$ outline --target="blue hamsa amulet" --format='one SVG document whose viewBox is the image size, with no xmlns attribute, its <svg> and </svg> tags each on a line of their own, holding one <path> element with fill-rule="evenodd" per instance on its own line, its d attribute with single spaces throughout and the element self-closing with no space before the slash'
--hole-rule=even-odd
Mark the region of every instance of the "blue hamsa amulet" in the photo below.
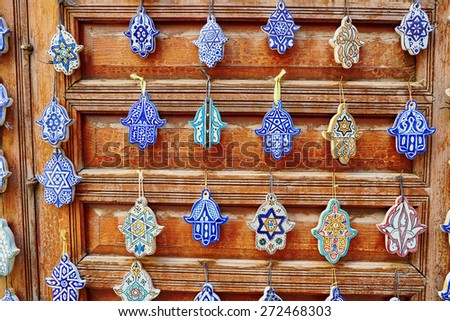
<svg viewBox="0 0 450 321">
<path fill-rule="evenodd" d="M 10 229 L 6 220 L 0 217 L 0 277 L 6 276 L 10 274 L 13 268 L 15 260 L 15 257 L 19 254 L 20 250 L 16 246 L 15 242 L 14 235 L 11 229 Z"/>
<path fill-rule="evenodd" d="M 4 193 L 5 192 L 7 188 L 8 178 L 12 174 L 8 169 L 8 164 L 6 158 L 2 155 L 3 151 L 0 150 L 0 193 Z"/>
<path fill-rule="evenodd" d="M 139 6 L 137 11 L 137 15 L 132 18 L 129 24 L 129 29 L 124 33 L 130 40 L 130 47 L 132 52 L 139 55 L 142 58 L 146 58 L 149 54 L 154 52 L 156 48 L 156 42 L 155 37 L 161 32 L 155 28 L 153 20 L 146 14 L 146 10 L 143 6 Z"/>
<path fill-rule="evenodd" d="M 431 135 L 436 132 L 436 128 L 430 127 L 424 114 L 417 109 L 418 103 L 414 100 L 409 100 L 406 104 L 405 108 L 396 118 L 393 127 L 387 129 L 389 134 L 396 137 L 396 146 L 398 153 L 403 154 L 412 161 L 417 155 L 426 151 L 426 136 Z"/>
<path fill-rule="evenodd" d="M 450 210 L 447 213 L 446 218 L 444 224 L 441 224 L 440 226 L 442 231 L 446 233 L 450 233 Z M 450 243 L 450 234 L 449 235 L 449 245 Z"/>
<path fill-rule="evenodd" d="M 268 34 L 268 41 L 270 49 L 279 51 L 277 53 L 284 54 L 288 48 L 292 48 L 294 44 L 294 33 L 301 28 L 299 27 L 301 26 L 295 25 L 294 20 L 291 14 L 287 8 L 283 0 L 279 0 L 276 11 L 273 12 L 269 18 L 267 24 L 261 27 L 264 32 Z"/>
<path fill-rule="evenodd" d="M 282 108 L 282 102 L 280 99 L 277 104 L 273 103 L 272 109 L 268 111 L 264 117 L 261 128 L 255 130 L 256 135 L 263 137 L 263 142 L 264 152 L 271 155 L 276 160 L 280 160 L 283 155 L 289 154 L 292 150 L 292 137 L 299 134 L 301 130 L 294 127 L 293 121 L 289 113 Z"/>
<path fill-rule="evenodd" d="M 330 295 L 324 300 L 327 301 L 345 301 L 344 297 L 340 294 L 340 289 L 337 284 L 335 284 L 330 287 Z"/>
<path fill-rule="evenodd" d="M 263 296 L 258 300 L 260 301 L 283 301 L 276 293 L 273 287 L 269 286 L 268 286 L 266 287 L 265 287 Z"/>
<path fill-rule="evenodd" d="M 46 52 L 52 57 L 54 67 L 57 72 L 62 72 L 66 75 L 71 75 L 75 69 L 80 68 L 80 60 L 78 52 L 82 50 L 83 46 L 77 44 L 73 36 L 67 31 L 63 25 L 57 25 L 57 33 L 52 37 L 50 49 Z"/>
<path fill-rule="evenodd" d="M 36 124 L 40 125 L 42 127 L 41 132 L 41 136 L 43 140 L 49 142 L 52 146 L 57 147 L 59 146 L 61 142 L 66 142 L 68 139 L 68 126 L 72 124 L 73 120 L 69 118 L 68 114 L 65 108 L 59 104 L 59 99 L 52 97 L 51 101 L 45 108 L 40 119 L 36 120 Z"/>
<path fill-rule="evenodd" d="M 403 50 L 408 51 L 410 55 L 416 55 L 423 49 L 427 49 L 428 43 L 429 33 L 435 29 L 436 26 L 430 25 L 429 19 L 426 13 L 422 9 L 419 0 L 414 0 L 410 7 L 409 12 L 404 16 L 400 25 L 395 28 L 396 32 L 400 34 L 401 38 L 401 45 Z"/>
<path fill-rule="evenodd" d="M 214 292 L 213 286 L 209 283 L 205 283 L 202 288 L 201 292 L 198 293 L 194 299 L 194 301 L 221 301 L 218 295 L 215 293 Z"/>
<path fill-rule="evenodd" d="M 11 106 L 13 102 L 13 99 L 9 98 L 8 95 L 7 91 L 4 85 L 2 84 L 0 84 L 0 126 L 2 126 L 5 122 L 6 116 L 6 112 L 7 108 Z"/>
<path fill-rule="evenodd" d="M 222 61 L 224 54 L 224 45 L 229 39 L 225 37 L 221 27 L 217 23 L 214 15 L 209 15 L 207 19 L 207 23 L 203 27 L 200 32 L 199 38 L 194 43 L 198 48 L 198 53 L 200 62 L 206 64 L 208 68 L 213 68 L 216 64 L 218 62 Z"/>
<path fill-rule="evenodd" d="M 201 241 L 202 245 L 206 247 L 210 245 L 211 242 L 218 242 L 220 237 L 220 226 L 224 224 L 228 221 L 228 217 L 222 217 L 219 206 L 213 199 L 208 188 L 203 189 L 201 198 L 196 201 L 193 206 L 189 217 L 185 216 L 184 217 L 185 222 L 193 225 L 192 228 L 192 236 L 195 241 Z"/>
<path fill-rule="evenodd" d="M 5 20 L 3 17 L 0 17 L 0 56 L 3 54 L 7 53 L 7 52 L 9 48 L 9 44 L 8 42 L 10 34 L 10 29 L 9 29 Z"/>
</svg>

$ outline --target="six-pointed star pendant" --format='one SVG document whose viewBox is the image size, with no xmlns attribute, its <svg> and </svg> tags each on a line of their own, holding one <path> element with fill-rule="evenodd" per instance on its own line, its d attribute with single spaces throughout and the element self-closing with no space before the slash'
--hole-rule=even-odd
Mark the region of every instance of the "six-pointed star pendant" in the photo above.
<svg viewBox="0 0 450 321">
<path fill-rule="evenodd" d="M 258 217 L 259 227 L 258 225 L 257 233 L 266 234 L 270 241 L 274 236 L 278 234 L 284 234 L 284 231 L 282 227 L 282 223 L 287 218 L 284 216 L 277 216 L 275 213 L 273 207 L 265 214 L 263 214 Z"/>
<path fill-rule="evenodd" d="M 338 127 L 339 125 L 338 131 L 342 133 L 343 137 L 344 136 L 348 133 L 346 132 L 351 132 L 351 127 L 350 129 L 351 122 L 349 118 L 345 115 L 342 119 L 338 121 Z"/>
<path fill-rule="evenodd" d="M 277 36 L 278 40 L 282 41 L 284 37 L 288 36 L 289 37 L 294 37 L 294 32 L 296 29 L 294 31 L 294 22 L 292 21 L 287 21 L 284 15 L 280 15 L 278 20 L 271 19 L 268 21 L 269 29 L 268 33 L 273 34 Z"/>
<path fill-rule="evenodd" d="M 419 39 L 427 36 L 427 21 L 422 20 L 418 15 L 414 18 L 406 21 L 406 23 L 408 27 L 406 30 L 406 35 L 409 36 L 413 37 L 415 41 L 419 40 Z"/>
<path fill-rule="evenodd" d="M 67 180 L 70 174 L 70 171 L 65 171 L 61 169 L 60 164 L 56 163 L 54 168 L 51 170 L 44 171 L 44 173 L 47 177 L 48 178 L 48 182 L 47 187 L 50 188 L 54 189 L 56 191 L 57 195 L 59 195 L 62 189 L 70 189 L 71 187 Z"/>
<path fill-rule="evenodd" d="M 221 37 L 220 39 L 221 33 L 221 29 L 217 28 L 216 28 L 214 24 L 209 24 L 206 30 L 202 30 L 202 32 L 200 38 L 198 42 L 200 43 L 207 44 L 209 50 L 212 46 L 217 43 L 221 43 Z"/>
</svg>

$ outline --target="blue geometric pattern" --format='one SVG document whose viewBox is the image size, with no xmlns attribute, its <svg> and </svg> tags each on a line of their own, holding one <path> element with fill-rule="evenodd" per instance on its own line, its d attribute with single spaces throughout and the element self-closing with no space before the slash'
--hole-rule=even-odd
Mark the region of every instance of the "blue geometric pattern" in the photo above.
<svg viewBox="0 0 450 321">
<path fill-rule="evenodd" d="M 449 233 L 449 244 L 450 242 L 450 209 L 447 213 L 446 218 L 444 224 L 441 224 L 440 226 L 442 231 L 446 233 Z"/>
<path fill-rule="evenodd" d="M 189 217 L 185 216 L 184 217 L 185 222 L 193 225 L 192 230 L 192 236 L 195 241 L 201 241 L 202 245 L 206 247 L 210 245 L 211 242 L 218 242 L 220 237 L 220 226 L 228 221 L 228 217 L 222 217 L 218 204 L 211 198 L 209 189 L 205 188 L 202 192 L 202 197 L 195 202 L 193 206 Z"/>
<path fill-rule="evenodd" d="M 41 134 L 42 139 L 49 142 L 52 146 L 57 147 L 59 146 L 61 142 L 64 142 L 68 140 L 68 126 L 72 124 L 73 120 L 69 118 L 68 114 L 65 108 L 59 104 L 58 98 L 52 97 L 51 101 L 46 107 L 43 112 L 41 119 L 37 120 L 36 119 L 36 123 L 42 127 Z"/>
<path fill-rule="evenodd" d="M 276 293 L 274 289 L 270 286 L 266 286 L 268 287 L 265 287 L 263 296 L 258 300 L 260 301 L 283 301 Z"/>
<path fill-rule="evenodd" d="M 143 197 L 136 200 L 136 203 L 129 211 L 123 226 L 119 226 L 119 230 L 125 235 L 127 252 L 134 253 L 137 258 L 140 258 L 146 255 L 151 255 L 155 253 L 156 249 L 156 236 L 160 234 L 164 227 L 157 224 L 156 217 L 152 210 L 147 205 L 147 200 Z"/>
<path fill-rule="evenodd" d="M 129 24 L 129 29 L 124 33 L 130 40 L 130 47 L 132 52 L 139 55 L 142 58 L 146 58 L 149 54 L 154 52 L 156 48 L 155 36 L 161 32 L 155 28 L 153 21 L 146 13 L 144 6 L 139 6 L 137 11 L 137 15 L 132 18 Z"/>
<path fill-rule="evenodd" d="M 218 295 L 214 293 L 213 286 L 209 283 L 205 283 L 202 288 L 201 292 L 198 293 L 194 299 L 194 301 L 221 301 Z"/>
<path fill-rule="evenodd" d="M 121 284 L 113 288 L 114 292 L 124 301 L 150 301 L 157 297 L 160 293 L 159 289 L 154 288 L 150 275 L 143 269 L 141 263 L 138 261 L 134 261 L 129 272 L 125 276 Z"/>
<path fill-rule="evenodd" d="M 417 154 L 426 152 L 426 136 L 431 135 L 436 132 L 436 128 L 429 127 L 427 120 L 423 113 L 417 109 L 418 103 L 414 100 L 409 100 L 406 104 L 406 108 L 396 118 L 393 128 L 388 128 L 387 130 L 389 134 L 396 137 L 396 146 L 398 153 L 405 154 L 408 159 L 413 160 Z"/>
<path fill-rule="evenodd" d="M 19 254 L 20 250 L 16 247 L 15 243 L 14 236 L 5 219 L 0 218 L 0 277 L 8 275 L 12 270 L 14 265 L 15 257 Z"/>
<path fill-rule="evenodd" d="M 301 28 L 299 25 L 295 25 L 294 20 L 291 14 L 285 5 L 284 0 L 279 0 L 276 11 L 272 13 L 266 25 L 262 26 L 261 28 L 264 32 L 268 34 L 268 40 L 270 49 L 279 51 L 277 53 L 284 54 L 288 48 L 292 48 L 294 44 L 294 33 Z"/>
<path fill-rule="evenodd" d="M 0 17 L 0 55 L 5 54 L 8 50 L 9 49 L 8 38 L 10 35 L 10 30 L 7 26 L 7 24 L 4 18 L 2 17 Z"/>
<path fill-rule="evenodd" d="M 12 99 L 8 97 L 7 91 L 3 84 L 0 84 L 0 126 L 4 124 L 6 117 L 6 108 L 10 107 L 12 105 L 13 101 Z"/>
<path fill-rule="evenodd" d="M 294 228 L 295 224 L 294 222 L 289 221 L 287 212 L 283 205 L 278 202 L 275 194 L 269 193 L 266 197 L 266 201 L 258 209 L 254 218 L 251 222 L 247 222 L 248 227 L 256 232 L 255 242 L 257 250 L 266 251 L 270 254 L 274 254 L 278 250 L 284 249 L 286 245 L 286 233 L 290 231 Z"/>
<path fill-rule="evenodd" d="M 43 174 L 36 176 L 37 180 L 44 186 L 44 198 L 47 204 L 55 204 L 55 206 L 59 208 L 66 204 L 72 203 L 74 191 L 74 186 L 81 181 L 81 177 L 77 176 L 72 163 L 69 159 L 64 156 L 62 150 L 56 149 L 52 154 L 52 156 L 45 165 Z"/>
<path fill-rule="evenodd" d="M 432 24 L 431 26 L 427 15 L 422 9 L 419 0 L 415 0 L 410 7 L 410 11 L 404 16 L 400 25 L 395 28 L 396 32 L 400 34 L 401 38 L 401 44 L 403 50 L 407 50 L 411 55 L 417 55 L 422 49 L 426 49 L 428 45 L 428 34 L 436 28 Z"/>
<path fill-rule="evenodd" d="M 20 301 L 18 297 L 15 294 L 13 289 L 9 289 L 7 288 L 4 293 L 4 297 L 0 299 L 0 301 Z"/>
<path fill-rule="evenodd" d="M 450 301 L 450 273 L 448 273 L 445 279 L 443 287 L 443 290 L 438 292 L 439 297 L 443 300 L 446 301 Z"/>
<path fill-rule="evenodd" d="M 130 144 L 138 144 L 138 148 L 142 150 L 156 143 L 157 133 L 157 128 L 163 127 L 166 123 L 166 119 L 160 119 L 156 106 L 150 101 L 148 93 L 145 93 L 145 95 L 141 94 L 138 102 L 132 105 L 127 118 L 121 118 L 121 124 L 129 128 L 128 140 Z"/>
<path fill-rule="evenodd" d="M 5 157 L 0 155 L 0 193 L 2 193 L 6 191 L 7 185 L 7 179 L 12 173 L 8 171 L 8 165 L 7 161 Z"/>
<path fill-rule="evenodd" d="M 293 121 L 289 113 L 282 109 L 282 101 L 278 100 L 278 107 L 274 102 L 271 110 L 266 113 L 263 120 L 261 128 L 255 130 L 256 135 L 263 137 L 264 152 L 272 155 L 275 160 L 280 160 L 282 156 L 291 152 L 292 148 L 292 136 L 298 135 L 301 130 L 294 127 Z"/>
<path fill-rule="evenodd" d="M 52 288 L 52 297 L 53 301 L 78 301 L 79 297 L 78 295 L 79 289 L 81 289 L 86 285 L 86 281 L 81 279 L 78 270 L 75 265 L 71 262 L 68 254 L 63 254 L 60 259 L 60 263 L 57 264 L 52 271 L 51 277 L 45 279 L 46 285 Z"/>
<path fill-rule="evenodd" d="M 78 52 L 82 50 L 83 46 L 77 44 L 74 38 L 70 33 L 66 31 L 64 25 L 57 25 L 57 33 L 53 37 L 51 41 L 51 47 L 47 52 L 52 58 L 55 70 L 59 72 L 62 72 L 66 75 L 71 75 L 75 69 L 79 68 L 80 62 Z"/>
<path fill-rule="evenodd" d="M 218 110 L 214 105 L 213 99 L 206 98 L 203 106 L 199 108 L 193 121 L 189 121 L 189 125 L 194 128 L 194 139 L 195 143 L 202 145 L 207 151 L 211 146 L 220 142 L 220 130 L 224 128 L 228 124 L 222 121 L 220 114 Z"/>
<path fill-rule="evenodd" d="M 337 284 L 330 287 L 330 294 L 326 299 L 325 301 L 345 301 L 344 297 L 340 295 L 340 289 Z"/>
<path fill-rule="evenodd" d="M 198 50 L 199 58 L 201 63 L 205 63 L 209 68 L 213 68 L 217 62 L 222 61 L 224 54 L 224 45 L 229 39 L 225 37 L 221 28 L 217 23 L 214 15 L 209 15 L 207 19 L 207 23 L 203 27 L 200 32 L 199 39 L 193 42 L 198 47 L 199 51 Z"/>
</svg>

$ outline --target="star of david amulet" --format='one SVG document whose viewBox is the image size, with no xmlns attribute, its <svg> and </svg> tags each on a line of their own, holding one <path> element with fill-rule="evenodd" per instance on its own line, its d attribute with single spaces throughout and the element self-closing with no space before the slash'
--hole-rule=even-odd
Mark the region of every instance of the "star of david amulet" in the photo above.
<svg viewBox="0 0 450 321">
<path fill-rule="evenodd" d="M 340 104 L 337 112 L 331 119 L 328 127 L 328 131 L 324 131 L 321 136 L 330 141 L 332 157 L 339 160 L 343 164 L 347 164 L 350 160 L 350 158 L 356 154 L 356 140 L 362 136 L 362 132 L 357 130 L 355 120 L 348 110 L 346 104 Z"/>
<path fill-rule="evenodd" d="M 46 52 L 52 57 L 54 67 L 57 72 L 62 72 L 66 75 L 71 75 L 75 69 L 80 68 L 80 60 L 78 52 L 82 50 L 83 46 L 77 44 L 73 36 L 67 31 L 63 25 L 57 25 L 57 33 L 52 37 L 50 49 Z"/>
<path fill-rule="evenodd" d="M 81 177 L 78 176 L 75 171 L 72 163 L 69 159 L 65 157 L 63 151 L 57 147 L 53 152 L 51 157 L 45 165 L 43 174 L 36 176 L 37 180 L 44 186 L 44 198 L 47 204 L 53 204 L 59 208 L 66 204 L 68 204 L 72 202 L 74 194 L 74 186 L 81 181 Z"/>
<path fill-rule="evenodd" d="M 146 58 L 149 54 L 154 52 L 156 48 L 156 41 L 155 37 L 161 32 L 156 29 L 153 20 L 148 16 L 144 7 L 140 5 L 137 10 L 137 15 L 132 18 L 129 24 L 129 28 L 124 34 L 129 38 L 131 51 L 135 54 L 137 54 L 142 58 Z"/>
<path fill-rule="evenodd" d="M 341 26 L 336 30 L 333 38 L 329 40 L 329 44 L 334 48 L 334 56 L 336 63 L 341 64 L 343 68 L 348 69 L 352 67 L 353 65 L 359 61 L 360 49 L 364 44 L 360 39 L 358 31 L 352 23 L 350 16 L 345 16 L 341 22 Z"/>
<path fill-rule="evenodd" d="M 53 301 L 78 301 L 79 297 L 79 290 L 85 287 L 86 281 L 81 279 L 79 272 L 76 266 L 71 262 L 68 254 L 63 254 L 60 259 L 60 262 L 56 265 L 52 271 L 51 277 L 45 279 L 46 285 L 52 288 L 52 297 Z"/>
<path fill-rule="evenodd" d="M 275 194 L 269 193 L 266 197 L 266 201 L 259 207 L 254 218 L 251 222 L 247 222 L 247 224 L 251 230 L 253 230 L 256 234 L 255 240 L 256 248 L 261 251 L 265 251 L 270 254 L 274 254 L 278 250 L 283 250 L 286 245 L 286 233 L 290 231 L 294 228 L 295 224 L 294 222 L 289 221 L 287 212 L 281 203 L 278 202 Z"/>
<path fill-rule="evenodd" d="M 116 294 L 124 301 L 150 301 L 157 297 L 160 293 L 159 289 L 154 288 L 152 280 L 149 274 L 143 269 L 141 263 L 138 261 L 134 261 L 132 265 L 130 270 L 125 276 L 121 284 L 113 288 Z"/>
<path fill-rule="evenodd" d="M 213 68 L 216 64 L 218 62 L 222 61 L 224 54 L 224 45 L 229 39 L 225 37 L 221 27 L 217 23 L 214 15 L 209 15 L 207 19 L 207 23 L 203 27 L 200 32 L 199 39 L 193 42 L 198 48 L 198 53 L 200 62 L 206 64 L 208 68 Z"/>
<path fill-rule="evenodd" d="M 350 227 L 350 219 L 349 214 L 340 207 L 340 202 L 336 199 L 330 199 L 326 209 L 321 213 L 317 227 L 311 230 L 314 237 L 318 239 L 318 249 L 321 255 L 323 255 L 330 263 L 334 264 L 338 262 L 340 258 L 344 257 L 348 252 L 350 245 L 350 240 L 356 236 L 358 231 Z"/>
<path fill-rule="evenodd" d="M 65 108 L 59 104 L 59 100 L 53 96 L 50 103 L 46 106 L 40 119 L 35 121 L 41 128 L 41 136 L 43 140 L 49 142 L 52 146 L 57 147 L 59 146 L 61 142 L 66 142 L 68 139 L 68 126 L 72 124 L 73 120 L 69 118 L 68 114 Z"/>
<path fill-rule="evenodd" d="M 270 154 L 276 160 L 280 160 L 283 155 L 289 154 L 292 150 L 292 137 L 298 135 L 301 130 L 294 127 L 293 121 L 289 113 L 282 108 L 282 102 L 280 99 L 277 104 L 273 103 L 272 109 L 268 111 L 264 117 L 261 128 L 255 130 L 256 135 L 263 137 L 263 148 L 265 153 Z"/>
<path fill-rule="evenodd" d="M 16 247 L 15 243 L 14 236 L 11 229 L 10 229 L 6 220 L 0 217 L 0 278 L 9 275 L 12 270 L 14 265 L 15 257 L 19 254 L 20 250 Z"/>
<path fill-rule="evenodd" d="M 0 301 L 20 301 L 16 294 L 15 293 L 14 289 L 7 288 L 5 290 L 3 298 L 0 299 Z"/>
<path fill-rule="evenodd" d="M 213 286 L 209 283 L 205 283 L 202 288 L 201 292 L 198 293 L 194 299 L 194 301 L 221 301 L 218 295 L 215 293 L 214 292 Z"/>
<path fill-rule="evenodd" d="M 201 197 L 194 204 L 191 210 L 190 216 L 183 216 L 186 223 L 192 224 L 192 236 L 195 241 L 200 241 L 203 246 L 207 247 L 213 242 L 218 242 L 220 237 L 220 226 L 224 224 L 228 221 L 228 217 L 222 216 L 218 204 L 213 200 L 209 189 L 205 188 L 202 192 Z"/>
<path fill-rule="evenodd" d="M 142 150 L 155 144 L 157 139 L 157 129 L 164 126 L 167 120 L 163 119 L 160 119 L 157 108 L 150 99 L 148 93 L 140 95 L 139 101 L 132 105 L 127 118 L 121 118 L 121 124 L 129 128 L 128 138 L 129 144 L 137 144 L 139 149 Z"/>
<path fill-rule="evenodd" d="M 261 301 L 283 301 L 276 293 L 273 287 L 269 286 L 268 286 L 264 289 L 264 293 L 263 296 L 258 300 Z"/>
<path fill-rule="evenodd" d="M 431 25 L 428 17 L 425 11 L 422 10 L 419 0 L 414 0 L 410 7 L 409 12 L 404 16 L 400 25 L 395 28 L 396 32 L 401 36 L 401 45 L 403 50 L 408 51 L 410 55 L 417 55 L 422 50 L 428 47 L 429 33 L 435 29 L 435 26 Z"/>
<path fill-rule="evenodd" d="M 435 133 L 437 128 L 430 127 L 424 114 L 417 109 L 417 102 L 414 100 L 409 100 L 406 104 L 405 108 L 396 118 L 393 127 L 387 129 L 389 134 L 396 137 L 396 148 L 399 154 L 404 154 L 408 159 L 413 160 L 417 155 L 426 151 L 426 137 Z"/>
<path fill-rule="evenodd" d="M 413 207 L 409 205 L 407 198 L 401 195 L 396 200 L 395 205 L 390 208 L 386 213 L 384 220 L 379 224 L 377 224 L 377 228 L 385 235 L 385 246 L 388 253 L 392 254 L 396 254 L 401 257 L 405 257 L 410 253 L 416 252 L 418 248 L 418 235 L 426 231 L 427 225 L 421 224 L 419 215 Z"/>
<path fill-rule="evenodd" d="M 294 33 L 301 28 L 297 25 L 296 25 L 292 16 L 288 9 L 286 7 L 284 0 L 279 0 L 276 10 L 272 13 L 268 20 L 267 24 L 261 27 L 264 32 L 268 34 L 268 41 L 270 49 L 277 50 L 279 54 L 284 54 L 286 50 L 293 47 L 294 43 Z"/>
<path fill-rule="evenodd" d="M 152 210 L 147 205 L 147 201 L 144 196 L 137 199 L 135 204 L 128 212 L 124 225 L 119 226 L 119 230 L 125 235 L 126 247 L 128 252 L 134 253 L 137 258 L 140 258 L 146 255 L 151 255 L 155 253 L 156 249 L 156 236 L 160 234 L 164 227 L 159 225 L 156 220 L 156 216 Z"/>
</svg>

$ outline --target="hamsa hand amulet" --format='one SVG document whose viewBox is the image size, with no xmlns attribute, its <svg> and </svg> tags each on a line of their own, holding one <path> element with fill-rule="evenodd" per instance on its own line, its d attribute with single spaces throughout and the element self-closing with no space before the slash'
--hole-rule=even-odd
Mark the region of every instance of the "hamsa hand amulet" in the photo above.
<svg viewBox="0 0 450 321">
<path fill-rule="evenodd" d="M 214 292 L 213 286 L 209 283 L 208 282 L 203 285 L 201 292 L 198 293 L 194 299 L 194 301 L 221 301 L 218 295 L 215 293 Z"/>
<path fill-rule="evenodd" d="M 80 68 L 80 60 L 78 52 L 82 50 L 83 46 L 77 44 L 73 36 L 67 31 L 63 25 L 57 25 L 57 33 L 53 37 L 51 41 L 51 47 L 47 52 L 52 58 L 54 67 L 57 72 L 62 72 L 66 75 L 71 75 L 75 69 Z"/>
<path fill-rule="evenodd" d="M 438 294 L 441 299 L 445 301 L 450 301 L 450 273 L 448 273 L 444 281 L 443 288 L 441 291 L 438 291 Z"/>
<path fill-rule="evenodd" d="M 150 301 L 157 297 L 160 293 L 159 289 L 154 288 L 150 275 L 143 269 L 141 263 L 138 261 L 134 261 L 129 272 L 125 276 L 121 284 L 112 288 L 118 296 L 121 297 L 122 301 Z"/>
<path fill-rule="evenodd" d="M 351 68 L 353 64 L 359 61 L 360 48 L 365 44 L 360 40 L 358 31 L 352 23 L 350 16 L 345 16 L 341 22 L 341 26 L 336 30 L 333 38 L 329 40 L 329 44 L 334 48 L 334 56 L 336 63 L 341 64 L 343 68 L 347 69 Z"/>
<path fill-rule="evenodd" d="M 145 9 L 143 6 L 139 6 L 137 11 L 137 15 L 132 18 L 129 24 L 129 29 L 124 33 L 130 40 L 130 47 L 132 52 L 139 55 L 142 58 L 146 58 L 149 54 L 154 52 L 156 48 L 156 42 L 155 37 L 161 32 L 155 28 L 153 21 L 147 14 Z"/>
<path fill-rule="evenodd" d="M 263 296 L 258 300 L 260 301 L 283 301 L 276 293 L 273 287 L 269 286 L 268 286 L 266 287 L 265 287 Z"/>
<path fill-rule="evenodd" d="M 3 155 L 3 151 L 0 150 L 0 193 L 4 193 L 5 192 L 7 188 L 8 178 L 12 174 L 8 169 L 8 163 L 6 159 Z"/>
<path fill-rule="evenodd" d="M 450 210 L 447 213 L 446 218 L 444 224 L 441 224 L 441 230 L 446 233 L 450 233 Z M 449 235 L 449 245 L 450 243 L 450 234 Z"/>
<path fill-rule="evenodd" d="M 340 295 L 340 289 L 337 284 L 335 284 L 330 287 L 330 295 L 324 300 L 327 301 L 345 301 L 344 297 Z"/>
<path fill-rule="evenodd" d="M 218 62 L 222 61 L 224 54 L 224 45 L 229 39 L 225 37 L 221 27 L 217 23 L 214 15 L 209 15 L 207 19 L 207 23 L 203 27 L 200 32 L 199 39 L 193 42 L 198 48 L 198 53 L 200 62 L 206 64 L 208 68 L 213 68 L 216 64 Z"/>
<path fill-rule="evenodd" d="M 266 197 L 266 201 L 259 207 L 253 220 L 247 223 L 250 229 L 256 232 L 255 242 L 257 250 L 264 251 L 270 254 L 274 254 L 278 250 L 283 250 L 286 245 L 286 233 L 290 231 L 294 228 L 295 224 L 294 222 L 289 221 L 288 214 L 286 210 L 282 204 L 278 202 L 275 194 L 269 193 Z"/>
<path fill-rule="evenodd" d="M 6 115 L 7 108 L 11 106 L 13 102 L 13 99 L 9 98 L 8 95 L 7 91 L 4 85 L 2 84 L 0 84 L 0 126 L 1 126 L 5 123 Z"/>
<path fill-rule="evenodd" d="M 0 56 L 3 54 L 7 53 L 7 52 L 9 48 L 9 44 L 8 42 L 10 34 L 11 34 L 6 22 L 4 18 L 2 17 L 0 17 Z"/>
<path fill-rule="evenodd" d="M 6 220 L 0 217 L 0 277 L 9 275 L 12 270 L 14 265 L 15 257 L 19 254 L 20 250 L 16 247 L 15 243 L 14 236 L 11 229 L 10 229 Z"/>
</svg>

